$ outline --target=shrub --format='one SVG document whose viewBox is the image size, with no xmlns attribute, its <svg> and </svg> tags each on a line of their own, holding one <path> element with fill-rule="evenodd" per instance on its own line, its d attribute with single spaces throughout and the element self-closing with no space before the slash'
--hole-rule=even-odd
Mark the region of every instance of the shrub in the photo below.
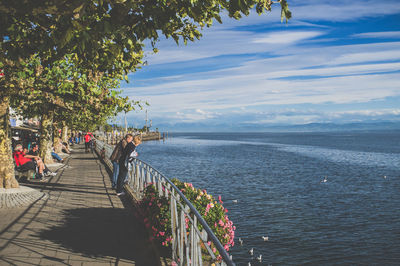
<svg viewBox="0 0 400 266">
<path fill-rule="evenodd" d="M 173 179 L 172 181 L 198 211 L 224 247 L 226 251 L 229 251 L 230 247 L 234 246 L 234 231 L 237 229 L 229 219 L 227 214 L 228 210 L 223 207 L 224 206 L 220 195 L 217 200 L 205 190 L 195 189 L 191 183 L 182 182 L 177 179 Z M 160 197 L 154 185 L 150 184 L 144 189 L 144 196 L 140 204 L 142 211 L 145 225 L 152 233 L 152 239 L 165 247 L 171 246 L 172 238 L 170 210 L 170 200 L 165 197 Z M 208 244 L 220 260 L 221 258 L 213 243 L 209 240 Z M 186 217 L 186 225 L 187 231 L 190 231 L 189 218 Z M 200 223 L 198 225 L 199 230 L 203 229 Z M 181 209 L 178 204 L 178 211 Z"/>
</svg>

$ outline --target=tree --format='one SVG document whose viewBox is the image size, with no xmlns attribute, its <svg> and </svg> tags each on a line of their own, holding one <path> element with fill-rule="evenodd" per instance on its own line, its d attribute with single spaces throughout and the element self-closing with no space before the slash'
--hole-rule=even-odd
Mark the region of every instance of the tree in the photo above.
<svg viewBox="0 0 400 266">
<path fill-rule="evenodd" d="M 100 73 L 93 73 L 94 71 L 83 69 L 76 67 L 71 56 L 67 56 L 66 58 L 56 61 L 49 67 L 41 67 L 39 58 L 33 57 L 28 65 L 27 70 L 33 68 L 41 69 L 40 74 L 33 75 L 33 87 L 28 92 L 21 90 L 18 94 L 13 95 L 11 104 L 23 117 L 41 117 L 40 140 L 40 147 L 39 154 L 44 160 L 46 164 L 52 162 L 51 149 L 53 145 L 53 126 L 55 122 L 59 122 L 64 126 L 69 125 L 72 129 L 77 122 L 81 129 L 87 129 L 96 125 L 104 123 L 108 117 L 114 115 L 119 111 L 127 108 L 131 109 L 133 102 L 119 96 L 120 91 L 114 90 L 119 87 L 119 80 Z"/>
<path fill-rule="evenodd" d="M 176 0 L 53 0 L 46 1 L 37 0 L 2 0 L 0 4 L 0 32 L 3 40 L 0 44 L 0 67 L 4 73 L 4 77 L 0 79 L 0 162 L 3 166 L 0 170 L 0 178 L 13 179 L 13 166 L 11 157 L 8 109 L 10 102 L 10 96 L 15 94 L 18 90 L 28 91 L 29 87 L 12 79 L 20 73 L 24 73 L 24 62 L 35 54 L 40 58 L 42 66 L 50 67 L 54 62 L 63 58 L 69 54 L 73 55 L 77 66 L 87 69 L 95 69 L 110 76 L 115 75 L 123 75 L 126 80 L 129 71 L 135 71 L 140 64 L 143 53 L 143 41 L 149 39 L 155 51 L 155 45 L 161 34 L 178 42 L 193 41 L 202 37 L 199 29 L 211 26 L 214 19 L 221 22 L 220 14 L 226 10 L 229 17 L 239 19 L 243 14 L 248 15 L 251 9 L 255 8 L 256 12 L 260 14 L 270 10 L 274 1 L 268 0 L 200 0 L 196 1 Z M 286 0 L 280 0 L 282 17 L 287 19 L 291 16 Z"/>
</svg>

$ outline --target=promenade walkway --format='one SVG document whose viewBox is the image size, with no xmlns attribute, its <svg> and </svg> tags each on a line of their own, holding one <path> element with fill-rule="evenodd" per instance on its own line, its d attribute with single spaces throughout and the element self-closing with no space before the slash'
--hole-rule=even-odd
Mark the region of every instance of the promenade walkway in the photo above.
<svg viewBox="0 0 400 266">
<path fill-rule="evenodd" d="M 157 265 L 157 260 L 155 254 L 148 241 L 143 224 L 136 220 L 132 211 L 128 206 L 124 209 L 124 204 L 111 188 L 109 176 L 104 166 L 93 154 L 85 153 L 82 146 L 75 146 L 72 156 L 67 161 L 65 167 L 59 169 L 56 176 L 52 177 L 48 182 L 32 182 L 21 184 L 45 192 L 45 196 L 29 206 L 10 209 L 0 209 L 0 265 Z"/>
</svg>

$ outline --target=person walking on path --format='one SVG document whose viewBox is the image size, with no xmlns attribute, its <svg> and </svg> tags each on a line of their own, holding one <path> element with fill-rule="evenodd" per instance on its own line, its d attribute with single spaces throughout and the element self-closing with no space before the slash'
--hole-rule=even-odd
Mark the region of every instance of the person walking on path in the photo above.
<svg viewBox="0 0 400 266">
<path fill-rule="evenodd" d="M 89 152 L 89 148 L 91 148 L 91 142 L 93 137 L 92 133 L 89 132 L 88 131 L 84 137 L 85 141 L 85 151 L 88 152 Z"/>
<path fill-rule="evenodd" d="M 119 171 L 119 161 L 125 148 L 129 142 L 132 142 L 133 138 L 132 134 L 127 134 L 115 147 L 110 157 L 110 159 L 113 165 L 113 170 L 112 185 L 112 189 L 116 189 Z"/>
<path fill-rule="evenodd" d="M 116 191 L 118 196 L 124 195 L 125 194 L 123 191 L 123 186 L 127 177 L 128 172 L 131 167 L 131 164 L 134 158 L 138 155 L 136 151 L 135 150 L 137 146 L 141 144 L 141 139 L 138 135 L 134 137 L 133 136 L 133 141 L 128 142 L 119 160 L 119 171 L 117 183 L 117 189 Z"/>
</svg>

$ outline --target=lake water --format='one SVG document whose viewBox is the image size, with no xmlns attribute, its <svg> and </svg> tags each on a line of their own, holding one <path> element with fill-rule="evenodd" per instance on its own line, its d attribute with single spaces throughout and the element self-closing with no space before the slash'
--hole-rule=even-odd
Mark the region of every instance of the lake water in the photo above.
<svg viewBox="0 0 400 266">
<path fill-rule="evenodd" d="M 348 264 L 381 265 L 400 265 L 400 131 L 377 131 L 373 132 L 314 133 L 191 133 L 170 134 L 170 138 L 164 142 L 146 142 L 138 148 L 139 158 L 145 161 L 170 178 L 176 177 L 183 181 L 194 183 L 195 187 L 205 189 L 215 197 L 221 195 L 230 218 L 237 228 L 235 241 L 236 245 L 230 251 L 237 265 L 246 265 L 251 261 L 253 266 L 258 264 L 247 251 L 253 247 L 255 256 L 263 255 L 262 265 L 297 265 L 302 264 L 319 265 Z M 269 235 L 269 241 L 264 242 L 260 236 Z M 243 247 L 238 244 L 238 236 L 244 240 Z M 327 182 L 321 182 L 326 175 Z"/>
</svg>

